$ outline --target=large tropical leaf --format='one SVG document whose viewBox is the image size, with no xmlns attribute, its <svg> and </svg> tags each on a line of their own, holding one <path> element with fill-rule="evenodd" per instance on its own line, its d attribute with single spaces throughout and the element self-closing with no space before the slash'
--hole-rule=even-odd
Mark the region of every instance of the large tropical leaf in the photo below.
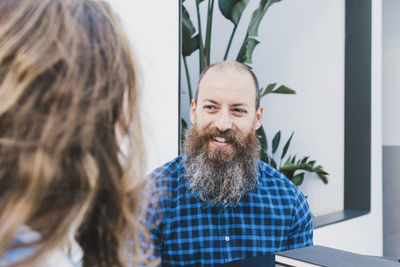
<svg viewBox="0 0 400 267">
<path fill-rule="evenodd" d="M 294 163 L 290 163 L 292 164 L 286 164 L 279 169 L 283 172 L 284 172 L 300 170 L 304 170 L 312 172 L 313 170 L 313 169 L 309 164 L 305 164 L 299 163 L 300 164 Z"/>
<path fill-rule="evenodd" d="M 260 128 L 256 130 L 256 135 L 260 142 L 261 147 L 266 151 L 267 151 L 268 146 L 267 139 L 263 126 L 260 127 Z"/>
<path fill-rule="evenodd" d="M 291 180 L 291 181 L 297 186 L 301 185 L 304 179 L 304 175 L 305 173 L 303 172 L 301 173 L 300 173 L 294 176 Z"/>
<path fill-rule="evenodd" d="M 250 0 L 219 0 L 218 5 L 220 10 L 224 17 L 231 21 L 236 26 L 239 22 L 243 12 L 247 5 L 249 1 Z"/>
<path fill-rule="evenodd" d="M 236 61 L 243 63 L 252 63 L 252 54 L 255 47 L 255 46 L 260 42 L 255 39 L 251 38 L 246 38 L 245 42 L 243 43 L 238 55 L 236 59 Z"/>
<path fill-rule="evenodd" d="M 328 184 L 328 180 L 327 177 L 328 173 L 324 171 L 322 166 L 313 167 L 315 162 L 316 161 L 311 161 L 303 163 L 304 159 L 297 161 L 297 163 L 293 163 L 293 159 L 290 164 L 284 163 L 286 164 L 279 168 L 279 171 L 283 173 L 291 180 L 293 176 L 296 171 L 301 170 L 307 171 L 309 172 L 316 173 L 319 178 L 321 179 L 324 184 Z"/>
<path fill-rule="evenodd" d="M 196 31 L 190 18 L 189 14 L 184 6 L 182 6 L 182 54 L 184 57 L 188 56 L 199 48 L 198 37 L 199 36 L 192 36 L 194 35 Z"/>
<path fill-rule="evenodd" d="M 180 146 L 180 153 L 184 152 L 183 151 L 183 144 L 185 136 L 186 133 L 188 129 L 188 125 L 184 118 L 181 118 L 181 143 L 179 144 Z"/>
<path fill-rule="evenodd" d="M 277 164 L 273 158 L 270 158 L 270 164 L 273 168 L 278 169 Z"/>
<path fill-rule="evenodd" d="M 258 28 L 263 17 L 271 5 L 282 0 L 261 0 L 258 8 L 253 12 L 251 20 L 248 27 L 246 36 L 243 42 L 240 50 L 236 60 L 242 63 L 252 63 L 252 56 L 255 46 L 260 42 L 253 38 L 258 35 Z"/>
<path fill-rule="evenodd" d="M 314 171 L 325 184 L 329 183 L 328 182 L 327 175 L 329 175 L 328 173 L 324 171 L 322 166 L 318 165 L 320 166 L 318 166 L 313 169 Z"/>
<path fill-rule="evenodd" d="M 264 162 L 269 163 L 269 158 L 267 154 L 268 145 L 267 140 L 267 138 L 262 125 L 260 128 L 256 130 L 256 135 L 259 141 L 261 146 L 260 155 L 260 159 Z"/>
<path fill-rule="evenodd" d="M 260 97 L 262 97 L 272 92 L 275 87 L 278 84 L 276 83 L 271 83 L 273 84 L 269 84 L 265 89 L 266 90 L 260 90 Z"/>
<path fill-rule="evenodd" d="M 197 36 L 196 34 L 193 38 L 187 39 L 182 38 L 182 55 L 185 57 L 190 55 L 199 48 L 198 34 Z"/>
<path fill-rule="evenodd" d="M 281 133 L 279 130 L 274 137 L 272 143 L 272 153 L 274 154 L 276 151 L 279 145 L 281 134 Z"/>
<path fill-rule="evenodd" d="M 262 97 L 268 94 L 274 93 L 277 94 L 296 94 L 296 91 L 284 85 L 279 86 L 276 90 L 275 88 L 277 84 L 278 83 L 271 83 L 264 89 L 261 88 L 260 91 L 260 97 Z"/>
<path fill-rule="evenodd" d="M 294 131 L 293 131 L 290 137 L 284 147 L 282 151 L 281 159 L 283 159 L 286 154 L 289 147 L 291 141 L 294 134 Z"/>
<path fill-rule="evenodd" d="M 247 32 L 248 36 L 258 36 L 258 29 L 261 22 L 264 16 L 271 5 L 277 2 L 279 2 L 282 0 L 261 0 L 257 9 L 253 12 L 248 28 Z"/>
</svg>

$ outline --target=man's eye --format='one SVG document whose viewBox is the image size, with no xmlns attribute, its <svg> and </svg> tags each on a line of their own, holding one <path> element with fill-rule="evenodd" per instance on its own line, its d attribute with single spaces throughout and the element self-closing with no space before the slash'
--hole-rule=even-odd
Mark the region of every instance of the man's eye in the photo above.
<svg viewBox="0 0 400 267">
<path fill-rule="evenodd" d="M 206 105 L 202 108 L 209 110 L 213 110 L 217 108 L 213 105 Z"/>
<path fill-rule="evenodd" d="M 247 111 L 243 109 L 237 109 L 239 108 L 232 110 L 236 113 L 244 114 L 248 112 Z"/>
</svg>

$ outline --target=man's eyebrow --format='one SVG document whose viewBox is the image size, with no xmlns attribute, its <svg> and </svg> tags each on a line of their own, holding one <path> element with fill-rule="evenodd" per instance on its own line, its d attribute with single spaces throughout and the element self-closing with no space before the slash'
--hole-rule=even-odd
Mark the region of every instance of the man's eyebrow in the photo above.
<svg viewBox="0 0 400 267">
<path fill-rule="evenodd" d="M 241 106 L 248 107 L 248 105 L 244 103 L 236 103 L 231 105 L 233 106 L 231 107 L 237 107 Z"/>
<path fill-rule="evenodd" d="M 205 102 L 210 102 L 214 104 L 218 104 L 218 102 L 214 100 L 210 99 L 207 99 L 207 98 L 203 100 L 203 104 Z"/>
<path fill-rule="evenodd" d="M 230 105 L 233 107 L 239 107 L 243 106 L 244 107 L 248 107 L 248 105 L 244 103 L 237 103 Z M 220 104 L 216 101 L 211 99 L 205 99 L 204 98 L 203 103 L 206 102 L 210 102 L 217 105 Z"/>
</svg>

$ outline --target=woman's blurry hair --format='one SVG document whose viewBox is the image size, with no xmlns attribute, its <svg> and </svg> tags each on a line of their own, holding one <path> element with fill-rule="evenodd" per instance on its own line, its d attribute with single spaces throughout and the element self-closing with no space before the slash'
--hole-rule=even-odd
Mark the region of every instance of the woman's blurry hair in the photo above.
<svg viewBox="0 0 400 267">
<path fill-rule="evenodd" d="M 143 166 L 142 138 L 139 114 L 139 93 L 137 72 L 128 41 L 122 30 L 119 22 L 107 3 L 93 0 L 0 0 L 0 255 L 14 248 L 13 239 L 20 227 L 27 226 L 41 234 L 41 240 L 28 245 L 36 247 L 36 253 L 17 264 L 25 265 L 41 259 L 60 246 L 67 245 L 71 237 L 77 240 L 83 251 L 83 266 L 125 266 L 127 262 L 140 261 L 142 255 L 138 246 L 139 232 L 136 215 L 139 208 L 138 197 L 142 182 Z M 121 153 L 119 149 L 122 139 L 128 138 L 129 153 Z"/>
</svg>

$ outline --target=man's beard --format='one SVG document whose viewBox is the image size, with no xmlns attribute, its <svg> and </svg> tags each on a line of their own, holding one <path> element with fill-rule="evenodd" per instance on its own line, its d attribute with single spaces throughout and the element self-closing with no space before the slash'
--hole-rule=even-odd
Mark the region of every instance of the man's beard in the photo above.
<svg viewBox="0 0 400 267">
<path fill-rule="evenodd" d="M 198 192 L 201 200 L 212 204 L 224 203 L 229 204 L 237 204 L 244 195 L 253 190 L 257 182 L 257 159 L 259 158 L 260 144 L 253 129 L 246 137 L 240 137 L 234 130 L 229 130 L 222 132 L 215 128 L 209 129 L 199 132 L 196 126 L 192 126 L 188 131 L 185 137 L 184 146 L 184 151 L 186 155 L 186 166 L 188 185 L 191 193 Z M 231 144 L 230 150 L 216 149 L 209 149 L 209 142 L 215 137 L 222 137 Z"/>
</svg>

